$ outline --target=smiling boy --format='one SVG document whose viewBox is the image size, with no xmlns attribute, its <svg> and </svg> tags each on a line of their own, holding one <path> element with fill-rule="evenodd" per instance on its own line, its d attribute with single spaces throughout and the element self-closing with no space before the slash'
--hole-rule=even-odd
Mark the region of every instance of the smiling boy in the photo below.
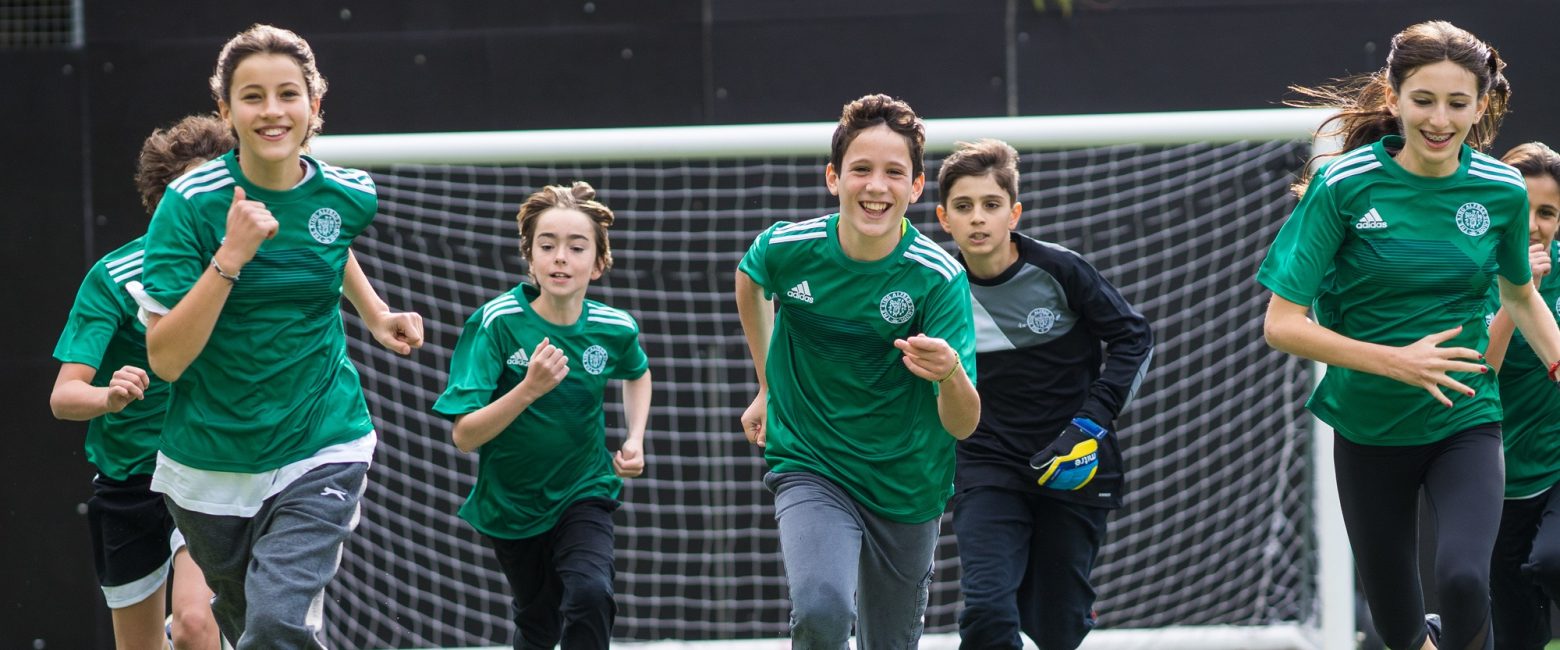
<svg viewBox="0 0 1560 650">
<path fill-rule="evenodd" d="M 829 191 L 840 198 L 840 212 L 800 222 L 778 222 L 754 239 L 736 274 L 736 296 L 744 332 L 758 372 L 759 393 L 741 419 L 748 440 L 763 448 L 770 470 L 763 482 L 773 491 L 790 594 L 793 648 L 843 648 L 855 623 L 858 648 L 913 648 L 920 635 L 940 516 L 952 491 L 954 444 L 974 430 L 981 409 L 975 387 L 973 320 L 966 275 L 953 258 L 908 224 L 903 214 L 923 191 L 924 126 L 907 103 L 882 95 L 868 95 L 845 105 L 824 171 Z"/>
</svg>

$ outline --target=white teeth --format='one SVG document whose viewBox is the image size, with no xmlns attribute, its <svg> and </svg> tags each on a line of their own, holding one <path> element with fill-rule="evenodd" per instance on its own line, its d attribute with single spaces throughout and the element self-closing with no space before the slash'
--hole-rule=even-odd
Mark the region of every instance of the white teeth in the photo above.
<svg viewBox="0 0 1560 650">
<path fill-rule="evenodd" d="M 1444 142 L 1452 138 L 1451 134 L 1443 135 L 1423 134 L 1426 140 L 1437 143 Z"/>
<path fill-rule="evenodd" d="M 888 209 L 890 205 L 889 203 L 879 202 L 861 202 L 861 205 L 868 210 L 876 211 L 880 211 Z"/>
<path fill-rule="evenodd" d="M 269 137 L 279 136 L 286 132 L 286 129 L 281 127 L 276 127 L 272 128 L 260 129 L 261 135 Z"/>
</svg>

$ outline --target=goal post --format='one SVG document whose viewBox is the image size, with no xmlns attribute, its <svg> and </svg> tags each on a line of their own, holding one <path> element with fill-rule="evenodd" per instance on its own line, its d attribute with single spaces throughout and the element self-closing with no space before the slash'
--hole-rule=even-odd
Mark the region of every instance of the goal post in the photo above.
<svg viewBox="0 0 1560 650">
<path fill-rule="evenodd" d="M 408 359 L 384 352 L 349 314 L 349 340 L 381 438 L 358 532 L 351 538 L 326 608 L 333 642 L 344 647 L 502 646 L 511 637 L 508 588 L 482 541 L 454 514 L 474 480 L 475 459 L 450 445 L 448 424 L 428 412 L 445 383 L 454 341 L 469 313 L 524 277 L 513 217 L 520 200 L 543 185 L 588 180 L 619 217 L 611 232 L 615 267 L 591 287 L 590 296 L 636 315 L 656 379 L 645 476 L 627 481 L 617 519 L 618 635 L 624 645 L 765 648 L 784 641 L 788 604 L 762 458 L 743 440 L 737 420 L 757 388 L 731 297 L 732 275 L 751 238 L 773 221 L 811 218 L 838 209 L 821 180 L 834 123 L 323 136 L 312 140 L 313 153 L 330 164 L 368 169 L 378 185 L 381 214 L 355 245 L 361 263 L 394 307 L 424 314 L 428 344 Z M 1021 231 L 1080 252 L 1151 320 L 1157 356 L 1139 395 L 1120 421 L 1128 470 L 1127 506 L 1114 513 L 1095 574 L 1101 627 L 1086 640 L 1086 650 L 1145 648 L 1345 649 L 1354 643 L 1353 572 L 1331 482 L 1327 435 L 1302 408 L 1315 370 L 1310 363 L 1268 349 L 1260 334 L 1266 294 L 1254 281 L 1255 269 L 1294 202 L 1287 189 L 1312 151 L 1311 133 L 1329 114 L 1312 108 L 927 120 L 927 192 L 906 215 L 921 232 L 949 246 L 934 217 L 936 168 L 955 142 L 999 137 L 1020 150 Z M 926 648 L 957 647 L 958 561 L 950 523 L 944 518 L 927 615 Z M 609 445 L 620 437 L 621 409 L 611 391 L 606 404 Z"/>
</svg>

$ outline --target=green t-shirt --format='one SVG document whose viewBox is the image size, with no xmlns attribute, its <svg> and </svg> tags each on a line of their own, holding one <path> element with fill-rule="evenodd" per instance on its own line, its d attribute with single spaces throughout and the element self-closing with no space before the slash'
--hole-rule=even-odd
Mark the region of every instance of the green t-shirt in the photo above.
<svg viewBox="0 0 1560 650">
<path fill-rule="evenodd" d="M 144 237 L 135 239 L 107 255 L 92 266 L 82 283 L 64 329 L 53 353 L 59 362 L 83 364 L 97 369 L 91 384 L 98 387 L 107 386 L 116 371 L 127 365 L 148 371 L 150 381 L 142 399 L 129 402 L 123 410 L 93 418 L 89 423 L 85 446 L 87 458 L 103 476 L 122 481 L 131 475 L 152 474 L 170 386 L 150 373 L 145 344 L 145 327 L 137 317 L 138 306 L 125 287 L 130 283 L 137 281 L 142 272 Z"/>
<path fill-rule="evenodd" d="M 646 372 L 649 362 L 638 342 L 639 325 L 629 314 L 588 299 L 574 325 L 555 325 L 535 313 L 529 306 L 538 291 L 528 283 L 508 291 L 477 310 L 466 323 L 451 360 L 448 386 L 431 410 L 450 419 L 484 408 L 523 381 L 531 354 L 545 337 L 566 356 L 570 371 L 556 387 L 537 400 L 480 449 L 477 480 L 459 514 L 482 534 L 503 539 L 525 539 L 551 530 L 568 505 L 590 497 L 617 499 L 622 483 L 614 472 L 605 438 L 603 392 L 608 379 L 636 379 Z"/>
<path fill-rule="evenodd" d="M 247 473 L 265 472 L 312 456 L 320 449 L 367 435 L 373 430 L 356 371 L 347 357 L 340 307 L 342 277 L 351 241 L 369 225 L 377 208 L 376 189 L 367 173 L 329 166 L 305 156 L 309 176 L 299 186 L 283 192 L 263 189 L 245 179 L 232 151 L 171 183 L 154 216 L 146 240 L 144 286 L 151 299 L 169 310 L 182 299 L 209 265 L 222 240 L 235 184 L 243 187 L 249 199 L 262 202 L 280 224 L 275 237 L 263 243 L 232 288 L 205 347 L 173 385 L 161 451 L 174 461 L 202 470 Z"/>
<path fill-rule="evenodd" d="M 907 223 L 898 246 L 884 259 L 868 262 L 849 259 L 840 247 L 837 214 L 795 223 L 777 222 L 755 239 L 738 267 L 780 303 L 767 360 L 768 401 L 765 457 L 774 472 L 807 471 L 834 482 L 879 516 L 905 523 L 922 523 L 939 517 L 952 491 L 956 440 L 941 425 L 936 403 L 937 385 L 911 374 L 893 340 L 920 334 L 943 339 L 961 356 L 965 373 L 975 381 L 974 325 L 968 281 L 961 264 Z"/>
<path fill-rule="evenodd" d="M 1498 377 L 1500 398 L 1506 414 L 1502 424 L 1505 453 L 1506 481 L 1505 496 L 1510 499 L 1532 496 L 1560 482 L 1560 391 L 1547 375 L 1547 369 L 1519 331 L 1514 332 Z M 1560 316 L 1560 277 L 1552 273 L 1543 279 L 1540 293 L 1545 303 Z M 1551 263 L 1560 262 L 1560 247 L 1550 245 Z"/>
<path fill-rule="evenodd" d="M 1302 200 L 1277 235 L 1257 275 L 1257 280 L 1285 300 L 1311 307 L 1316 322 L 1349 338 L 1390 346 L 1405 346 L 1431 334 L 1461 326 L 1464 330 L 1441 346 L 1482 350 L 1487 346 L 1486 303 L 1496 272 L 1515 284 L 1528 283 L 1526 187 L 1518 171 L 1464 145 L 1457 170 L 1447 177 L 1427 178 L 1405 171 L 1389 154 L 1403 145 L 1400 136 L 1389 136 L 1339 157 L 1314 177 Z M 1445 389 L 1454 406 L 1447 409 L 1423 389 L 1382 376 L 1331 366 L 1306 406 L 1351 442 L 1378 445 L 1415 445 L 1431 443 L 1468 428 L 1502 420 L 1495 378 L 1490 374 L 1455 372 L 1450 375 L 1476 391 L 1473 397 Z"/>
</svg>

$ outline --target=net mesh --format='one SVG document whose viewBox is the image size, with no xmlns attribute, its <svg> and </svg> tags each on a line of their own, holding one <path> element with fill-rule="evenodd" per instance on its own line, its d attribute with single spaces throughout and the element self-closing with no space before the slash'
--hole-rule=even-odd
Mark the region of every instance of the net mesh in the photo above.
<svg viewBox="0 0 1560 650">
<path fill-rule="evenodd" d="M 348 336 L 382 437 L 357 533 L 351 537 L 326 609 L 334 644 L 348 648 L 507 645 L 512 633 L 508 588 L 488 547 L 454 514 L 472 485 L 477 460 L 451 445 L 448 424 L 428 412 L 443 387 L 460 326 L 473 310 L 523 278 L 513 215 L 520 201 L 542 185 L 587 180 L 619 215 L 611 236 L 616 266 L 591 288 L 591 297 L 636 315 L 655 378 L 646 475 L 626 482 L 617 528 L 617 637 L 640 640 L 785 637 L 789 610 L 771 496 L 760 485 L 764 462 L 740 434 L 739 417 L 757 389 L 732 297 L 734 271 L 751 238 L 776 220 L 800 220 L 833 211 L 818 158 L 613 164 L 509 166 L 401 165 L 375 170 L 382 214 L 355 246 L 362 264 L 393 306 L 423 314 L 428 343 L 408 360 L 381 350 L 349 313 Z M 1253 280 L 1257 265 L 1293 202 L 1286 190 L 1309 148 L 1298 141 L 1170 146 L 1113 146 L 1021 154 L 1022 231 L 1083 253 L 1154 324 L 1156 364 L 1122 420 L 1129 483 L 1126 507 L 1114 514 L 1095 575 L 1101 628 L 1151 628 L 1204 624 L 1263 625 L 1316 620 L 1316 540 L 1312 532 L 1309 421 L 1300 407 L 1308 388 L 1308 366 L 1266 348 L 1260 330 L 1267 295 Z M 926 620 L 928 633 L 956 631 L 959 566 L 949 518 L 944 517 Z M 934 220 L 935 182 L 929 180 L 926 195 L 907 215 L 925 233 L 947 242 Z M 621 408 L 615 386 L 607 395 L 609 445 L 621 434 Z M 929 159 L 928 178 L 934 179 L 939 160 Z"/>
</svg>

